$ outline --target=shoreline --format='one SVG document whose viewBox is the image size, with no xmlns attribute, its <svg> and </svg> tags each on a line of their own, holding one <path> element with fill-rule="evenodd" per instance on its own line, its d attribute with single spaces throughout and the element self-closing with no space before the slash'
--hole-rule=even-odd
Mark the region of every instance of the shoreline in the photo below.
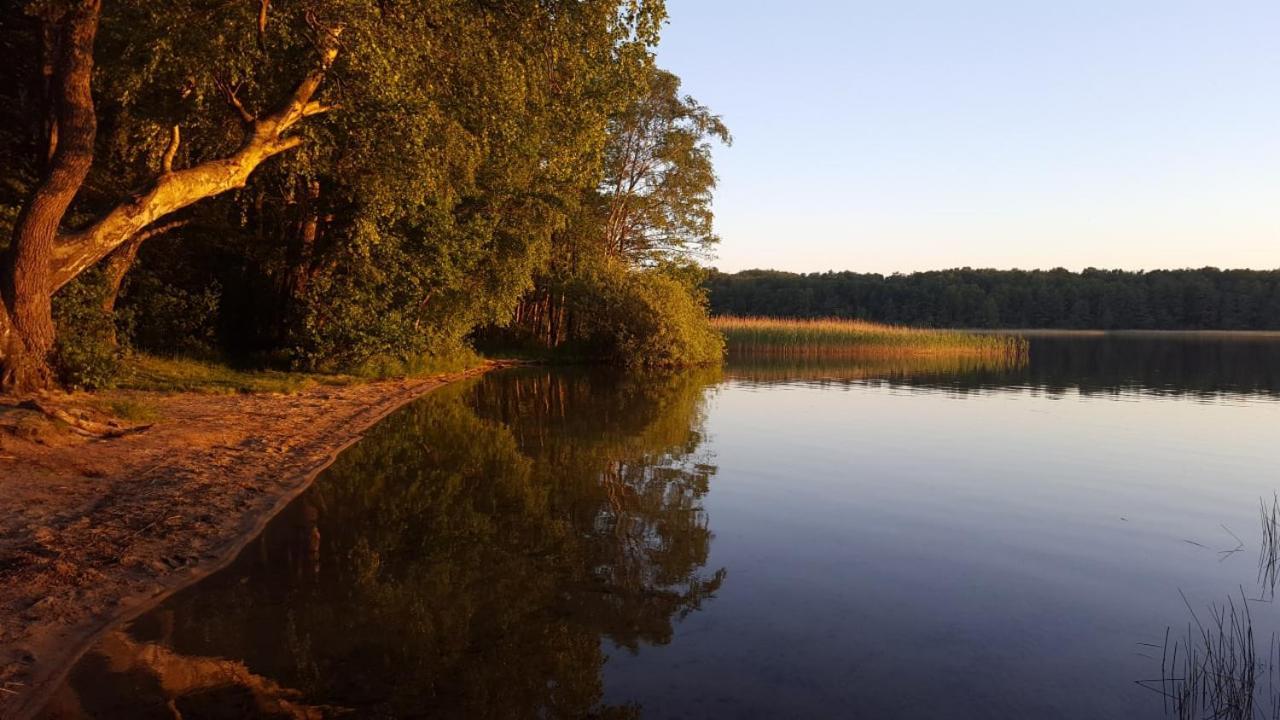
<svg viewBox="0 0 1280 720">
<path fill-rule="evenodd" d="M 341 453 L 385 417 L 430 391 L 510 365 L 493 361 L 460 372 L 424 378 L 306 389 L 290 394 L 203 395 L 196 393 L 132 393 L 157 404 L 166 419 L 143 433 L 109 439 L 69 440 L 54 446 L 12 441 L 0 444 L 0 491 L 6 495 L 0 516 L 0 717 L 18 719 L 37 715 L 80 657 L 106 632 L 146 612 L 167 597 L 224 568 Z"/>
</svg>

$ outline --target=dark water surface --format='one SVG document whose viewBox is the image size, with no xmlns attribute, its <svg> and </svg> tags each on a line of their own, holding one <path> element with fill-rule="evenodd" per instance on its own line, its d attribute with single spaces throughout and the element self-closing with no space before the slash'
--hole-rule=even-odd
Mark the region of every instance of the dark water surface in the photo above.
<svg viewBox="0 0 1280 720">
<path fill-rule="evenodd" d="M 1259 581 L 1260 501 L 1280 489 L 1280 339 L 1226 338 L 1036 337 L 1027 366 L 984 367 L 973 363 L 732 363 L 726 370 L 643 377 L 584 370 L 521 369 L 438 391 L 387 419 L 350 450 L 230 566 L 105 639 L 74 668 L 47 717 L 146 718 L 334 717 L 513 718 L 1161 718 L 1162 696 L 1134 682 L 1159 677 L 1166 628 L 1184 636 L 1191 612 L 1247 595 L 1261 657 L 1280 618 L 1266 579 Z"/>
</svg>

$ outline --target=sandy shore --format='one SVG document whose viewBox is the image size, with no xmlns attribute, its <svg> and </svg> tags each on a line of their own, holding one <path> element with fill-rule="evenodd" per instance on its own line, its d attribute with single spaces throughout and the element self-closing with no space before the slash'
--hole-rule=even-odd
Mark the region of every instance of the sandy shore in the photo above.
<svg viewBox="0 0 1280 720">
<path fill-rule="evenodd" d="M 0 404 L 0 506 L 0 718 L 26 718 L 37 712 L 74 661 L 111 627 L 141 613 L 165 597 L 228 564 L 244 546 L 338 454 L 388 413 L 434 388 L 494 368 L 493 364 L 467 372 L 430 378 L 308 389 L 291 394 L 241 394 L 233 395 L 130 393 L 158 411 L 159 420 L 146 431 L 109 439 L 85 438 L 68 432 L 40 434 L 35 414 Z"/>
</svg>

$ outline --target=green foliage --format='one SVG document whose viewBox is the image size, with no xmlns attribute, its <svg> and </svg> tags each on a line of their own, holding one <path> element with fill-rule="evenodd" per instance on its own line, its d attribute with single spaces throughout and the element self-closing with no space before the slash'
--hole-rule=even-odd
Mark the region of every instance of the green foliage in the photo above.
<svg viewBox="0 0 1280 720">
<path fill-rule="evenodd" d="M 121 324 L 125 328 L 134 346 L 151 352 L 172 355 L 179 354 L 197 357 L 209 357 L 217 355 L 219 313 L 222 289 L 216 281 L 189 289 L 171 284 L 149 273 L 140 273 L 130 282 L 125 309 L 119 312 Z"/>
<path fill-rule="evenodd" d="M 702 298 L 679 279 L 659 270 L 634 271 L 615 266 L 583 277 L 573 284 L 571 308 L 579 324 L 576 335 L 592 355 L 625 365 L 651 367 L 675 367 L 716 363 L 722 359 L 724 351 L 723 338 L 711 327 Z"/>
<path fill-rule="evenodd" d="M 485 361 L 473 350 L 467 346 L 450 353 L 437 352 L 409 357 L 381 357 L 371 358 L 353 369 L 352 373 L 357 377 L 374 379 L 422 377 L 444 373 L 457 372 L 480 365 Z"/>
<path fill-rule="evenodd" d="M 116 397 L 106 403 L 106 409 L 115 417 L 132 422 L 139 423 L 154 422 L 160 418 L 161 414 L 154 405 L 131 397 Z"/>
<path fill-rule="evenodd" d="M 721 343 L 708 331 L 704 294 L 700 287 L 704 271 L 693 261 L 707 256 L 717 240 L 712 230 L 711 196 L 716 180 L 712 164 L 711 140 L 731 141 L 723 121 L 690 97 L 680 95 L 678 77 L 645 63 L 625 91 L 623 101 L 610 116 L 599 185 L 583 191 L 567 205 L 566 224 L 555 233 L 553 257 L 517 310 L 513 329 L 505 334 L 522 344 L 539 346 L 635 366 L 677 366 L 716 362 L 722 355 Z"/>
<path fill-rule="evenodd" d="M 734 274 L 714 273 L 707 282 L 712 310 L 718 314 L 804 318 L 841 317 L 929 327 L 988 328 L 1147 329 L 1184 330 L 1213 329 L 1236 330 L 1280 330 L 1280 271 L 1222 270 L 1214 268 L 1128 272 L 1090 269 L 1077 273 L 1061 269 L 1041 271 L 966 269 L 887 275 L 846 272 L 799 274 L 755 269 Z"/>
<path fill-rule="evenodd" d="M 460 355 L 476 327 L 507 324 L 529 298 L 618 261 L 638 269 L 708 249 L 712 245 L 710 194 L 715 185 L 709 142 L 729 137 L 718 117 L 679 92 L 678 78 L 655 67 L 652 51 L 666 16 L 663 0 L 549 0 L 527 3 L 487 3 L 453 0 L 325 0 L 268 4 L 266 30 L 258 31 L 258 3 L 154 2 L 125 0 L 104 4 L 96 47 L 94 91 L 99 130 L 91 174 L 67 217 L 68 225 L 84 223 L 155 180 L 174 125 L 182 130 L 173 165 L 176 170 L 229 155 L 244 141 L 244 118 L 272 113 L 315 66 L 317 37 L 341 28 L 341 50 L 315 98 L 331 110 L 308 117 L 293 129 L 304 143 L 257 168 L 244 187 L 179 211 L 181 228 L 146 240 L 122 291 L 118 314 L 122 335 L 147 352 L 244 360 L 303 369 L 376 375 L 415 371 Z M 0 161 L 0 227 L 9 222 L 40 171 L 42 106 L 29 89 L 38 72 L 39 23 L 32 16 L 42 5 L 30 2 L 0 12 L 0 45 L 17 60 L 0 71 L 0 120 Z M 629 304 L 610 346 L 654 353 L 656 359 L 612 357 L 633 364 L 701 362 L 712 353 L 695 319 L 698 298 L 644 274 L 625 279 L 618 301 Z M 643 343 L 638 332 L 660 333 Z"/>
<path fill-rule="evenodd" d="M 57 329 L 57 341 L 54 348 L 53 364 L 63 384 L 73 389 L 95 389 L 112 386 L 120 371 L 122 354 L 116 344 L 114 320 L 102 307 L 109 290 L 100 272 L 92 270 L 82 274 L 54 297 L 54 316 Z"/>
<path fill-rule="evenodd" d="M 608 204 L 603 240 L 607 254 L 636 263 L 649 263 L 708 253 L 718 241 L 712 230 L 712 191 L 717 183 L 711 157 L 711 139 L 729 144 L 732 138 L 722 120 L 689 96 L 681 96 L 679 77 L 653 67 L 638 87 L 634 98 L 610 119 L 610 133 L 604 161 L 605 174 L 599 191 Z"/>
</svg>

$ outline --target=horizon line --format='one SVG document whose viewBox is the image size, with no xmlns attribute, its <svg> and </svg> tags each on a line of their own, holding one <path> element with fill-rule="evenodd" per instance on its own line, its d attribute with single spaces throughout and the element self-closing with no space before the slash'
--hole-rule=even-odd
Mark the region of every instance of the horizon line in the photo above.
<svg viewBox="0 0 1280 720">
<path fill-rule="evenodd" d="M 1147 274 L 1159 272 L 1196 272 L 1203 271 L 1228 272 L 1280 272 L 1280 267 L 1265 268 L 1243 267 L 1221 267 L 1212 265 L 1173 267 L 1157 267 L 1132 269 L 1126 268 L 1090 266 L 1074 269 L 1063 266 L 1043 267 L 1028 267 L 957 266 L 927 269 L 885 271 L 852 269 L 796 270 L 762 267 L 753 267 L 734 270 L 723 270 L 712 264 L 706 266 L 707 270 L 729 275 L 751 272 L 773 272 L 800 275 L 809 275 L 835 273 L 851 273 L 867 275 L 909 275 L 940 272 L 969 271 L 1012 272 L 1056 272 L 1061 271 L 1076 274 L 1092 271 L 1113 273 L 1118 272 L 1138 274 Z"/>
</svg>

